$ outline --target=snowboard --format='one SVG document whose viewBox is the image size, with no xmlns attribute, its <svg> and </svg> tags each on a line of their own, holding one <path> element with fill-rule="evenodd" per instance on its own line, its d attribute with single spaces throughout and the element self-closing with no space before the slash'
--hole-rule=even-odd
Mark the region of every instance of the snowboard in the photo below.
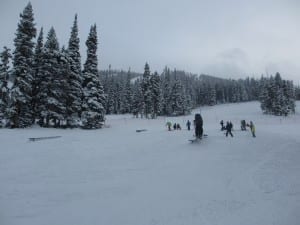
<svg viewBox="0 0 300 225">
<path fill-rule="evenodd" d="M 201 137 L 203 138 L 197 138 L 188 140 L 192 143 L 193 143 L 202 142 L 200 141 L 204 138 L 207 138 L 208 136 L 209 135 L 205 134 Z"/>
</svg>

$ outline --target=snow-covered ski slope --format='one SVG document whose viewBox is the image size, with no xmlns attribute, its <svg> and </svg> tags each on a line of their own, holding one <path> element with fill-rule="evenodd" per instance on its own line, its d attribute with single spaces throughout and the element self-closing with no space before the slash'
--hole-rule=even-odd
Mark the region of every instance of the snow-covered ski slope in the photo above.
<svg viewBox="0 0 300 225">
<path fill-rule="evenodd" d="M 193 112 L 201 111 L 204 121 L 204 133 L 210 135 L 199 143 L 191 144 L 188 140 L 192 138 L 194 132 L 186 130 L 185 124 L 188 119 L 193 120 L 193 114 L 185 117 L 161 118 L 155 120 L 137 119 L 129 115 L 108 116 L 106 123 L 111 127 L 98 130 L 84 130 L 78 129 L 68 130 L 35 128 L 23 129 L 0 129 L 0 225 L 7 225 L 226 225 L 300 225 L 300 215 L 300 102 L 297 102 L 297 114 L 286 118 L 262 115 L 258 101 L 249 103 L 229 104 L 202 108 Z M 224 136 L 219 123 L 221 119 L 232 121 L 234 126 L 233 138 Z M 257 138 L 252 138 L 250 131 L 240 131 L 240 122 L 244 118 L 248 123 L 251 119 L 256 126 Z M 180 123 L 183 129 L 179 131 L 168 131 L 165 125 L 168 120 Z M 63 136 L 59 138 L 29 142 L 28 137 Z M 147 130 L 137 133 L 138 128 Z"/>
</svg>

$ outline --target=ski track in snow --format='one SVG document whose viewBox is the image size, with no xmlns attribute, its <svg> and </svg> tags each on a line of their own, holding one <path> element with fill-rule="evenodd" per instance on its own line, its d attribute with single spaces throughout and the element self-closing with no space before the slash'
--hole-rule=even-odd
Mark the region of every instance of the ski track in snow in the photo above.
<svg viewBox="0 0 300 225">
<path fill-rule="evenodd" d="M 298 225 L 300 220 L 299 210 L 300 206 L 300 136 L 299 132 L 300 114 L 293 115 L 286 118 L 262 115 L 257 102 L 220 105 L 212 107 L 204 107 L 195 111 L 192 115 L 181 117 L 161 117 L 155 120 L 133 118 L 129 115 L 119 115 L 107 116 L 107 124 L 111 127 L 93 131 L 79 129 L 67 130 L 35 128 L 10 130 L 0 129 L 1 148 L 0 153 L 0 224 L 9 225 L 71 224 L 76 225 L 88 224 L 133 225 L 242 225 Z M 187 119 L 193 120 L 193 115 L 200 111 L 204 120 L 204 132 L 209 135 L 199 143 L 188 143 L 194 133 L 185 129 Z M 257 138 L 252 138 L 249 131 L 239 131 L 241 119 L 252 120 L 256 126 Z M 232 121 L 234 125 L 233 138 L 225 136 L 219 125 L 220 119 Z M 183 130 L 169 132 L 165 126 L 168 119 L 172 122 L 179 122 Z M 62 138 L 29 142 L 28 137 L 54 136 L 58 135 Z M 148 129 L 137 134 L 136 129 Z M 300 110 L 298 102 L 297 113 Z"/>
</svg>

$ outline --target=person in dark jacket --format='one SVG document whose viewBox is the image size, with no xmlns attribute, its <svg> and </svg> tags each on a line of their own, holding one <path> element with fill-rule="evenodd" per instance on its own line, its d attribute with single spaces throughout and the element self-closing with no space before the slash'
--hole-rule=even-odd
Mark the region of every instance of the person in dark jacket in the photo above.
<svg viewBox="0 0 300 225">
<path fill-rule="evenodd" d="M 174 123 L 173 128 L 175 131 L 177 129 L 177 125 L 178 124 Z"/>
<path fill-rule="evenodd" d="M 221 127 L 221 131 L 225 130 L 224 123 L 222 119 L 220 122 Z"/>
<path fill-rule="evenodd" d="M 186 124 L 188 130 L 190 130 L 191 122 L 188 120 Z"/>
<path fill-rule="evenodd" d="M 246 121 L 245 120 L 241 120 L 241 130 L 244 131 L 246 130 Z"/>
<path fill-rule="evenodd" d="M 232 123 L 227 121 L 226 128 L 226 136 L 227 138 L 229 133 L 231 136 L 232 137 L 233 137 L 232 130 L 233 126 Z"/>
<path fill-rule="evenodd" d="M 194 127 L 195 125 L 195 134 L 196 138 L 200 138 L 201 140 L 203 133 L 203 120 L 201 114 L 195 114 Z"/>
</svg>

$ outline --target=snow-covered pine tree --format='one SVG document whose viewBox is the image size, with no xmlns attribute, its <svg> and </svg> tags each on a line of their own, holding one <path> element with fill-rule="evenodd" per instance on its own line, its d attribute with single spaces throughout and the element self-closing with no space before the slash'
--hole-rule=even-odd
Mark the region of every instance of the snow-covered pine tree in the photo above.
<svg viewBox="0 0 300 225">
<path fill-rule="evenodd" d="M 9 108 L 9 112 L 10 126 L 13 128 L 23 128 L 32 125 L 33 117 L 33 110 L 31 109 L 32 93 L 33 69 L 33 52 L 34 44 L 33 39 L 36 35 L 36 28 L 35 28 L 33 12 L 31 3 L 29 2 L 25 8 L 22 14 L 20 14 L 21 19 L 18 25 L 16 33 L 16 37 L 14 40 L 15 49 L 13 53 L 13 71 L 14 81 L 13 86 L 11 92 L 11 100 Z"/>
<path fill-rule="evenodd" d="M 150 70 L 148 63 L 146 63 L 144 68 L 144 72 L 141 84 L 142 92 L 143 96 L 144 110 L 144 114 L 147 119 L 150 114 L 151 114 L 153 108 L 152 101 L 152 95 L 150 77 L 151 77 Z"/>
<path fill-rule="evenodd" d="M 296 86 L 298 87 L 295 87 L 294 93 L 295 97 L 295 100 L 300 100 L 300 86 Z"/>
<path fill-rule="evenodd" d="M 184 114 L 190 114 L 191 111 L 193 107 L 192 100 L 192 98 L 190 94 L 185 91 L 184 106 L 185 106 L 184 110 Z"/>
<path fill-rule="evenodd" d="M 63 128 L 67 127 L 67 122 L 68 114 L 67 109 L 68 103 L 67 105 L 68 96 L 68 92 L 64 90 L 69 90 L 68 76 L 71 72 L 71 61 L 69 57 L 68 53 L 64 46 L 60 50 L 58 59 L 59 67 L 59 76 L 58 76 L 61 81 L 61 83 L 58 88 L 63 90 L 63 93 L 61 93 L 62 99 L 61 104 L 62 102 L 62 108 L 61 112 L 63 113 L 63 121 L 60 121 L 60 127 L 64 127 Z"/>
<path fill-rule="evenodd" d="M 49 126 L 59 127 L 65 119 L 66 113 L 66 95 L 65 97 L 66 80 L 61 70 L 62 69 L 61 62 L 62 55 L 60 51 L 59 45 L 54 28 L 52 26 L 47 36 L 47 39 L 44 46 L 42 66 L 40 73 L 38 77 L 43 79 L 40 83 L 39 100 L 39 104 L 38 111 L 40 114 L 39 118 L 40 120 L 40 125 L 48 127 Z"/>
<path fill-rule="evenodd" d="M 271 76 L 269 79 L 265 79 L 261 81 L 261 92 L 260 97 L 261 107 L 264 113 L 268 114 L 272 114 L 280 116 L 283 115 L 287 115 L 294 112 L 295 108 L 294 88 L 292 83 L 281 79 L 280 73 L 276 73 L 275 77 Z"/>
<path fill-rule="evenodd" d="M 120 114 L 121 112 L 122 104 L 122 100 L 123 96 L 121 96 L 122 94 L 122 90 L 123 90 L 121 81 L 119 80 L 121 79 L 117 79 L 117 81 L 114 86 L 114 113 L 116 114 Z"/>
<path fill-rule="evenodd" d="M 139 114 L 143 117 L 144 111 L 144 102 L 143 97 L 142 88 L 140 80 L 136 80 L 133 86 L 133 96 L 132 107 L 131 105 L 133 115 L 137 118 L 138 118 Z"/>
<path fill-rule="evenodd" d="M 107 84 L 107 88 L 106 107 L 106 112 L 107 114 L 111 114 L 115 113 L 115 94 L 115 80 L 113 76 L 110 76 Z"/>
<path fill-rule="evenodd" d="M 127 75 L 124 87 L 122 97 L 123 95 L 123 101 L 122 99 L 123 105 L 122 113 L 129 113 L 131 112 L 131 108 L 133 96 L 132 90 L 131 79 L 131 75 L 130 68 L 127 73 Z"/>
<path fill-rule="evenodd" d="M 232 93 L 231 97 L 231 101 L 235 103 L 240 101 L 240 93 L 238 85 L 236 81 L 233 81 L 232 84 L 231 95 Z"/>
<path fill-rule="evenodd" d="M 160 82 L 160 78 L 157 72 L 155 72 L 150 78 L 151 87 L 152 97 L 152 109 L 151 116 L 153 119 L 157 117 L 160 113 L 161 111 L 161 95 Z"/>
<path fill-rule="evenodd" d="M 11 50 L 4 46 L 4 50 L 0 53 L 0 60 L 1 58 L 0 67 L 0 128 L 6 125 L 7 115 L 7 110 L 9 102 L 9 91 L 8 84 L 10 72 L 9 62 L 12 56 L 11 57 L 10 51 Z"/>
<path fill-rule="evenodd" d="M 286 115 L 291 113 L 295 113 L 295 102 L 296 98 L 295 93 L 295 89 L 292 81 L 284 81 L 283 86 L 283 92 L 285 97 L 286 95 L 286 100 L 285 105 L 286 103 L 286 112 L 283 114 Z"/>
<path fill-rule="evenodd" d="M 282 83 L 283 83 L 281 77 L 279 73 L 277 72 L 275 75 L 274 82 L 275 82 L 272 87 L 274 90 L 273 103 L 272 112 L 276 115 L 282 115 L 285 107 L 284 105 L 285 99 L 283 98 L 285 98 L 283 94 Z"/>
<path fill-rule="evenodd" d="M 82 128 L 87 129 L 94 129 L 101 128 L 104 122 L 105 110 L 104 106 L 105 102 L 104 90 L 99 77 L 97 66 L 98 66 L 97 51 L 98 38 L 97 37 L 96 25 L 92 25 L 90 29 L 90 33 L 86 42 L 87 50 L 87 57 L 86 61 L 84 65 L 83 76 L 83 94 L 84 94 L 81 119 L 82 119 Z"/>
<path fill-rule="evenodd" d="M 259 98 L 259 91 L 260 93 L 259 84 L 259 80 L 257 80 L 253 78 L 251 78 L 250 81 L 249 88 L 250 86 L 249 91 L 249 95 L 250 95 L 249 99 L 250 101 L 254 100 L 258 100 Z"/>
<path fill-rule="evenodd" d="M 73 25 L 71 29 L 71 33 L 68 45 L 67 51 L 70 63 L 70 73 L 68 76 L 67 102 L 67 127 L 75 127 L 79 125 L 75 122 L 80 118 L 82 109 L 81 107 L 82 105 L 82 98 L 83 94 L 82 87 L 81 61 L 79 45 L 80 39 L 79 41 L 78 32 L 77 15 L 76 13 Z"/>
<path fill-rule="evenodd" d="M 225 101 L 225 99 L 223 87 L 221 84 L 217 83 L 215 84 L 216 98 L 217 103 L 224 103 Z"/>
<path fill-rule="evenodd" d="M 204 82 L 200 84 L 198 90 L 198 104 L 203 105 L 208 105 L 209 95 L 208 97 L 209 90 L 208 92 L 209 88 L 208 90 L 209 85 L 208 83 L 204 83 Z"/>
<path fill-rule="evenodd" d="M 195 89 L 194 91 L 194 86 L 196 82 L 194 81 L 194 77 L 191 77 L 189 80 L 189 77 L 186 77 L 185 80 L 185 91 L 186 99 L 186 103 L 189 109 L 189 112 L 195 105 L 196 99 L 195 95 L 196 97 Z"/>
<path fill-rule="evenodd" d="M 179 79 L 178 80 L 175 74 L 175 79 L 172 90 L 171 95 L 170 102 L 171 100 L 172 111 L 172 115 L 176 115 L 176 116 L 180 115 L 184 115 L 184 109 L 183 102 L 184 104 L 183 95 L 183 88 Z"/>
<path fill-rule="evenodd" d="M 274 110 L 275 106 L 277 103 L 275 99 L 276 97 L 276 85 L 275 80 L 273 76 L 271 76 L 268 82 L 267 87 L 268 98 L 267 101 L 267 114 L 274 114 Z"/>
<path fill-rule="evenodd" d="M 165 67 L 164 71 L 162 75 L 162 112 L 163 115 L 171 115 L 172 111 L 171 100 L 170 102 L 171 94 L 171 87 L 172 83 L 171 79 L 170 70 L 169 68 Z"/>
<path fill-rule="evenodd" d="M 106 95 L 106 101 L 105 105 L 106 110 L 106 114 L 111 114 L 126 113 L 127 107 L 128 101 L 126 93 L 126 85 L 127 87 L 126 81 L 129 85 L 131 85 L 129 81 L 127 82 L 126 78 L 128 75 L 125 71 L 121 70 L 122 71 L 112 70 L 110 69 L 103 72 L 103 81 L 104 92 Z"/>
<path fill-rule="evenodd" d="M 211 106 L 215 105 L 216 103 L 216 91 L 214 86 L 210 85 L 208 87 L 207 100 L 207 104 Z"/>
<path fill-rule="evenodd" d="M 266 114 L 267 102 L 268 95 L 267 88 L 267 79 L 262 76 L 259 83 L 259 87 L 260 91 L 258 100 L 260 101 L 260 106 L 264 114 L 265 112 Z"/>
<path fill-rule="evenodd" d="M 244 102 L 249 100 L 249 96 L 246 88 L 242 80 L 239 80 L 240 89 L 239 87 L 240 93 L 240 101 Z"/>
<path fill-rule="evenodd" d="M 40 104 L 38 95 L 39 97 L 40 93 L 40 83 L 42 82 L 41 77 L 40 77 L 43 64 L 43 28 L 41 28 L 37 41 L 37 43 L 35 47 L 34 57 L 33 66 L 33 72 L 34 70 L 33 76 L 32 95 L 32 104 L 33 116 L 34 120 L 38 118 L 39 118 L 40 114 L 38 111 L 39 106 Z"/>
</svg>

